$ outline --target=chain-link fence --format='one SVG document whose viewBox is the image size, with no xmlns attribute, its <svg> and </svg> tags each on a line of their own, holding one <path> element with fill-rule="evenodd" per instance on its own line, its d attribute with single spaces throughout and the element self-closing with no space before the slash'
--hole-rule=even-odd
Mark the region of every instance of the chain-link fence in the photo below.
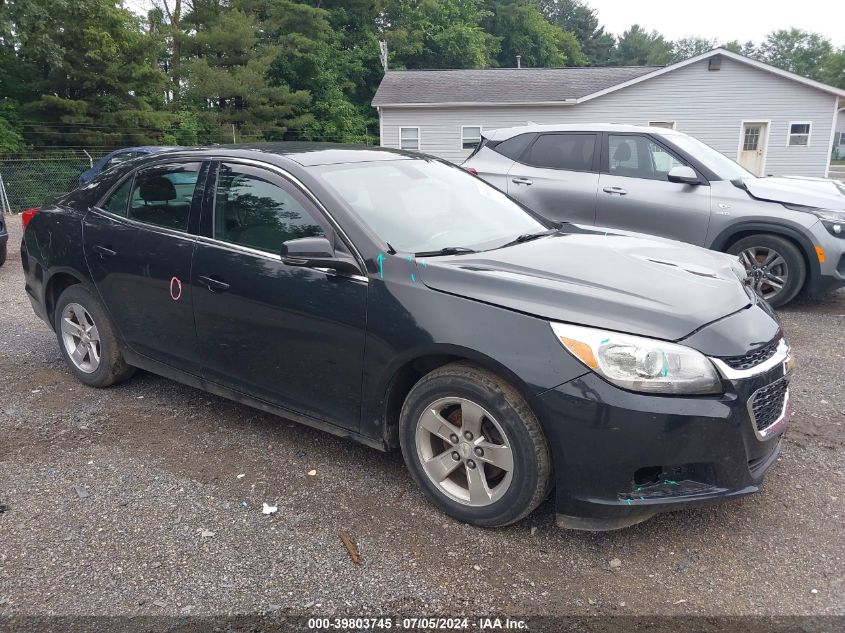
<svg viewBox="0 0 845 633">
<path fill-rule="evenodd" d="M 80 174 L 91 166 L 103 153 L 81 152 L 46 152 L 23 154 L 0 157 L 0 173 L 12 212 L 18 212 L 27 208 L 40 206 L 46 200 L 59 194 L 72 190 L 78 186 Z"/>
</svg>

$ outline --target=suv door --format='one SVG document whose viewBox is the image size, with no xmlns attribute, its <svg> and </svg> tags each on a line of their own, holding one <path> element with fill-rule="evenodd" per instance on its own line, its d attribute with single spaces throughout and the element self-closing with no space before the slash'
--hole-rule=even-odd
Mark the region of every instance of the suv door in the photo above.
<svg viewBox="0 0 845 633">
<path fill-rule="evenodd" d="M 544 133 L 539 135 L 509 170 L 507 181 L 507 193 L 539 214 L 553 221 L 567 221 L 593 225 L 595 218 L 598 177 L 598 135 L 593 133 Z"/>
<path fill-rule="evenodd" d="M 367 292 L 367 278 L 345 276 L 329 271 L 287 265 L 280 260 L 282 243 L 290 239 L 323 235 L 334 241 L 337 250 L 346 248 L 322 213 L 296 185 L 275 171 L 252 165 L 224 162 L 217 165 L 215 196 L 205 207 L 202 234 L 194 258 L 192 283 L 198 288 L 193 298 L 198 339 L 201 343 L 204 378 L 304 414 L 357 431 L 359 424 Z"/>
<path fill-rule="evenodd" d="M 701 177 L 702 184 L 691 185 L 669 182 L 667 175 L 672 167 L 687 164 L 682 159 L 649 136 L 638 134 L 619 134 L 607 133 L 603 142 L 603 166 L 599 184 L 596 225 L 648 233 L 699 245 L 705 245 L 710 218 L 711 197 L 709 184 Z"/>
<path fill-rule="evenodd" d="M 137 353 L 185 371 L 199 374 L 190 283 L 191 262 L 196 238 L 188 228 L 199 216 L 203 187 L 197 185 L 204 180 L 208 165 L 197 161 L 153 165 L 129 176 L 85 216 L 83 226 L 83 248 L 92 279 L 108 312 L 126 344 Z"/>
</svg>

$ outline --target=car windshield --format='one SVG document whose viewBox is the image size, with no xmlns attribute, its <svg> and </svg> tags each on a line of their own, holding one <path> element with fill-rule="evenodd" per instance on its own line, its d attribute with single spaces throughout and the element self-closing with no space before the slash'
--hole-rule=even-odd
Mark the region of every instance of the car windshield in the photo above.
<svg viewBox="0 0 845 633">
<path fill-rule="evenodd" d="M 733 180 L 739 178 L 754 178 L 754 175 L 726 156 L 702 142 L 692 137 L 680 134 L 674 134 L 666 137 L 669 141 L 690 154 L 714 173 L 722 180 Z"/>
<path fill-rule="evenodd" d="M 414 159 L 323 166 L 317 169 L 320 178 L 384 241 L 399 251 L 415 253 L 434 253 L 444 249 L 470 249 L 474 250 L 503 245 L 521 235 L 543 231 L 549 228 L 498 190 L 461 169 L 434 160 Z"/>
</svg>

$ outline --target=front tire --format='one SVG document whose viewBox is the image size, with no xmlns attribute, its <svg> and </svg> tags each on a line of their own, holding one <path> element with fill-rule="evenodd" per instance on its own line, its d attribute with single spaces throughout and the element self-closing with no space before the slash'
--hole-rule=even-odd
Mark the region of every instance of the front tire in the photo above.
<svg viewBox="0 0 845 633">
<path fill-rule="evenodd" d="M 438 369 L 423 377 L 408 394 L 400 416 L 400 442 L 404 459 L 413 478 L 433 504 L 456 519 L 479 526 L 503 526 L 524 518 L 546 498 L 551 486 L 551 458 L 547 442 L 539 423 L 524 398 L 511 386 L 493 373 L 466 363 L 453 363 Z"/>
<path fill-rule="evenodd" d="M 759 234 L 740 239 L 728 249 L 728 253 L 738 255 L 752 282 L 754 290 L 773 307 L 777 308 L 787 304 L 799 293 L 805 282 L 807 274 L 807 267 L 800 251 L 791 241 L 778 236 L 767 234 Z"/>
<path fill-rule="evenodd" d="M 54 313 L 54 327 L 63 357 L 76 378 L 85 384 L 94 387 L 106 387 L 126 380 L 134 374 L 135 368 L 130 366 L 125 362 L 120 344 L 103 307 L 86 288 L 80 285 L 73 285 L 64 290 L 57 301 Z"/>
</svg>

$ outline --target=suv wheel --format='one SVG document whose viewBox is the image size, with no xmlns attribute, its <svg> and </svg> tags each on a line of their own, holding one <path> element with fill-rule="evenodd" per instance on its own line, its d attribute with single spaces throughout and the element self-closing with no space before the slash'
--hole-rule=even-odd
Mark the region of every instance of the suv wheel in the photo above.
<svg viewBox="0 0 845 633">
<path fill-rule="evenodd" d="M 9 243 L 5 242 L 1 244 L 0 245 L 0 266 L 2 266 L 5 262 L 7 258 L 7 248 L 8 244 Z"/>
<path fill-rule="evenodd" d="M 440 368 L 423 377 L 413 388 L 405 401 L 400 418 L 400 441 L 405 461 L 413 477 L 428 499 L 448 514 L 462 521 L 483 526 L 501 526 L 520 520 L 536 508 L 548 495 L 551 479 L 551 461 L 548 445 L 539 423 L 526 402 L 515 389 L 490 372 L 465 363 L 455 363 Z"/>
<path fill-rule="evenodd" d="M 729 254 L 738 255 L 747 272 L 755 291 L 773 307 L 781 307 L 793 299 L 803 287 L 807 275 L 806 265 L 800 251 L 792 242 L 774 235 L 762 234 L 747 237 L 739 240 L 728 249 Z"/>
<path fill-rule="evenodd" d="M 121 346 L 115 335 L 114 330 L 101 304 L 82 285 L 74 285 L 67 288 L 59 297 L 54 311 L 54 327 L 62 354 L 72 372 L 84 384 L 95 387 L 105 387 L 125 380 L 133 375 L 135 368 L 126 364 L 122 354 Z"/>
</svg>

